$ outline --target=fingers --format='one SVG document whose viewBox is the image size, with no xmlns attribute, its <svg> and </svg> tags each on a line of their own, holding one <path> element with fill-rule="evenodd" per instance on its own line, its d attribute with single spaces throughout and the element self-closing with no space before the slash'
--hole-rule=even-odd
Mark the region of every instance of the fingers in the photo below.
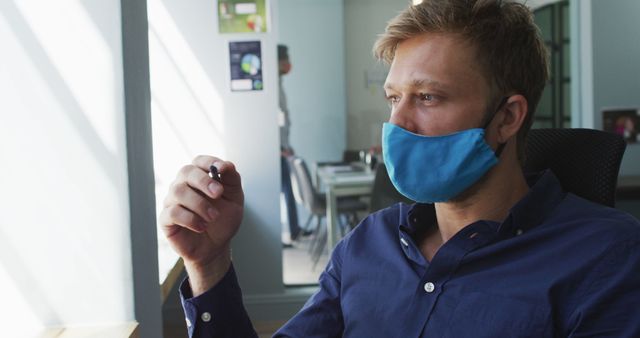
<svg viewBox="0 0 640 338">
<path fill-rule="evenodd" d="M 210 156 L 198 156 L 193 160 L 193 164 L 184 166 L 179 172 L 164 201 L 164 208 L 160 216 L 160 221 L 168 237 L 178 232 L 182 227 L 198 233 L 204 232 L 208 225 L 213 223 L 224 210 L 219 209 L 224 205 L 217 205 L 216 201 L 224 199 L 225 203 L 231 201 L 235 205 L 243 205 L 243 195 L 240 183 L 240 176 L 232 163 Z M 212 164 L 216 166 L 221 176 L 220 182 L 208 176 L 209 168 Z"/>
<path fill-rule="evenodd" d="M 186 182 L 182 181 L 178 181 L 171 186 L 169 193 L 165 199 L 164 203 L 165 207 L 169 207 L 173 205 L 179 205 L 196 214 L 201 219 L 207 222 L 213 222 L 217 217 L 219 213 L 213 206 L 210 200 L 206 198 L 200 193 L 195 190 Z"/>
<path fill-rule="evenodd" d="M 184 166 L 179 172 L 178 176 L 173 185 L 171 193 L 175 192 L 174 188 L 175 184 L 179 186 L 186 183 L 187 185 L 196 190 L 201 192 L 211 198 L 215 199 L 221 196 L 223 192 L 223 185 L 209 177 L 208 172 L 197 166 L 193 165 Z"/>
<path fill-rule="evenodd" d="M 159 217 L 159 221 L 167 237 L 170 237 L 176 233 L 182 228 L 186 228 L 197 233 L 205 232 L 206 226 L 201 218 L 189 210 L 180 205 L 171 205 L 171 206 L 164 208 Z"/>
<path fill-rule="evenodd" d="M 240 176 L 236 169 L 234 164 L 228 161 L 224 161 L 218 158 L 204 155 L 200 155 L 195 158 L 192 163 L 195 166 L 208 173 L 210 165 L 214 165 L 218 170 L 220 174 L 221 181 L 223 185 L 231 187 L 241 186 Z"/>
</svg>

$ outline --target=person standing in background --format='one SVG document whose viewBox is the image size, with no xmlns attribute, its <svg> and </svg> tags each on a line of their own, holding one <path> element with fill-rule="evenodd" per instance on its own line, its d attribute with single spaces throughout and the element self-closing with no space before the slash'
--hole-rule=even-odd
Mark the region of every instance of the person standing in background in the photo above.
<svg viewBox="0 0 640 338">
<path fill-rule="evenodd" d="M 290 236 L 291 241 L 295 241 L 301 233 L 301 230 L 298 223 L 298 219 L 296 203 L 293 193 L 291 181 L 291 176 L 289 158 L 295 154 L 289 142 L 290 128 L 291 125 L 286 95 L 283 86 L 283 76 L 289 73 L 291 69 L 291 63 L 289 57 L 287 46 L 280 44 L 277 46 L 278 60 L 279 82 L 279 114 L 280 136 L 281 164 L 281 190 L 284 195 L 286 205 Z M 285 247 L 291 244 L 285 243 Z"/>
</svg>

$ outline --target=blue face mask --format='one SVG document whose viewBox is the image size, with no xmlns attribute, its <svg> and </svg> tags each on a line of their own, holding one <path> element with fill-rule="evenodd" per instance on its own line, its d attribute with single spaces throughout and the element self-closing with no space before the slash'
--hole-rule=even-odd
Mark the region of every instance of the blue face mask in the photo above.
<svg viewBox="0 0 640 338">
<path fill-rule="evenodd" d="M 476 182 L 488 171 L 498 163 L 498 157 L 503 148 L 504 144 L 500 145 L 495 153 L 484 140 L 485 128 L 476 128 L 462 131 L 447 135 L 431 137 L 415 134 L 393 124 L 384 122 L 382 134 L 383 152 L 384 161 L 390 178 L 393 184 L 400 193 L 410 199 L 422 203 L 446 202 L 457 196 Z M 497 110 L 504 104 L 502 102 Z"/>
</svg>

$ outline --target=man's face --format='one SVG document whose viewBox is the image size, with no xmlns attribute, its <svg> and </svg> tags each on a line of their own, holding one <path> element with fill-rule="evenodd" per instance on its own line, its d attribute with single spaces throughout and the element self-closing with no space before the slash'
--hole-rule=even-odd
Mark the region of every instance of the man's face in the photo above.
<svg viewBox="0 0 640 338">
<path fill-rule="evenodd" d="M 285 59 L 279 60 L 279 71 L 280 75 L 284 75 L 288 74 L 291 70 L 292 67 L 289 59 L 287 58 Z"/>
<path fill-rule="evenodd" d="M 473 48 L 452 34 L 442 34 L 428 33 L 405 41 L 398 45 L 385 85 L 385 92 L 391 107 L 390 122 L 414 133 L 429 136 L 440 136 L 467 129 L 480 127 L 487 110 L 487 101 L 490 92 L 488 84 L 478 67 Z"/>
</svg>

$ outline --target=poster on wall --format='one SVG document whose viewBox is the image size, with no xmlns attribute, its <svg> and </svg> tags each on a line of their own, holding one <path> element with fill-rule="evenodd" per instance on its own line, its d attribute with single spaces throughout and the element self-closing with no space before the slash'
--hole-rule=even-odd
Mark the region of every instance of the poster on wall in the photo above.
<svg viewBox="0 0 640 338">
<path fill-rule="evenodd" d="M 259 33 L 267 32 L 267 13 L 266 0 L 218 0 L 218 11 L 219 33 L 250 33 L 252 32 Z"/>
<path fill-rule="evenodd" d="M 603 126 L 605 131 L 613 132 L 621 136 L 629 143 L 635 143 L 640 142 L 640 109 L 633 108 L 631 109 L 607 109 L 603 110 Z"/>
<path fill-rule="evenodd" d="M 229 43 L 230 71 L 230 86 L 232 91 L 254 91 L 263 89 L 262 67 L 261 46 L 261 41 L 233 41 Z"/>
</svg>

